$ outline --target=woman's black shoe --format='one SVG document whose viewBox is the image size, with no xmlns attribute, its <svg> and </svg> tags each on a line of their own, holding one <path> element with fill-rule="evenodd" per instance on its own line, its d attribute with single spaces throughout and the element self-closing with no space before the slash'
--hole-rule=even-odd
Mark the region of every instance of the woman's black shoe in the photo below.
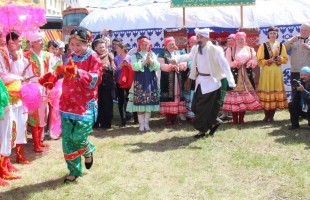
<svg viewBox="0 0 310 200">
<path fill-rule="evenodd" d="M 204 137 L 206 134 L 204 133 L 201 133 L 201 132 L 197 134 L 193 137 L 197 139 Z"/>
<path fill-rule="evenodd" d="M 91 162 L 86 162 L 85 160 L 85 165 L 86 169 L 90 169 L 92 167 L 93 161 L 93 153 L 91 153 L 89 157 L 84 157 L 87 158 L 91 158 Z"/>
<path fill-rule="evenodd" d="M 74 176 L 74 178 L 73 179 L 69 179 L 67 176 L 64 180 L 64 184 L 66 184 L 70 183 L 75 182 L 78 177 L 79 176 Z"/>
</svg>

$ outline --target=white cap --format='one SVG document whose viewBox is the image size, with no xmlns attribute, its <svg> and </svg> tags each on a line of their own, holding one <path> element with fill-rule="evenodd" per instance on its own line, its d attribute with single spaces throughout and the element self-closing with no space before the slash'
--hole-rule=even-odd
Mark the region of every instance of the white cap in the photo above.
<svg viewBox="0 0 310 200">
<path fill-rule="evenodd" d="M 196 27 L 194 31 L 196 35 L 200 34 L 201 35 L 204 37 L 209 38 L 210 31 L 211 32 L 212 32 L 214 31 L 208 28 L 201 29 L 197 28 Z"/>
<path fill-rule="evenodd" d="M 28 35 L 28 39 L 30 42 L 34 42 L 39 40 L 44 39 L 44 34 L 45 36 L 44 32 L 40 32 L 36 31 L 37 32 L 34 32 Z"/>
<path fill-rule="evenodd" d="M 59 40 L 57 40 L 57 41 L 59 48 L 65 48 L 65 46 L 64 42 L 63 42 Z"/>
</svg>

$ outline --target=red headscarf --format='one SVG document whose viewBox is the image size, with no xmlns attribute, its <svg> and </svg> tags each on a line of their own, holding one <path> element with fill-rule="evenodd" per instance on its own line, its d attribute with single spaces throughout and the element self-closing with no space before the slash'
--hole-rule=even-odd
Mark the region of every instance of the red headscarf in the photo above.
<svg viewBox="0 0 310 200">
<path fill-rule="evenodd" d="M 240 38 L 244 38 L 246 41 L 246 33 L 244 32 L 237 32 L 235 35 L 235 40 L 238 40 Z"/>
<path fill-rule="evenodd" d="M 196 36 L 192 36 L 189 38 L 189 42 L 191 42 L 195 41 L 196 42 L 197 41 L 197 37 Z"/>
<path fill-rule="evenodd" d="M 172 37 L 165 38 L 164 43 L 165 48 L 166 48 L 168 44 L 173 42 L 174 43 L 175 43 L 175 39 L 171 36 Z"/>
<path fill-rule="evenodd" d="M 235 34 L 235 38 L 236 42 L 239 38 L 244 38 L 245 42 L 244 43 L 245 46 L 247 46 L 246 39 L 246 33 L 244 32 L 238 32 Z"/>
<path fill-rule="evenodd" d="M 143 38 L 138 41 L 138 45 L 137 52 L 140 52 L 141 50 L 140 46 L 141 46 L 142 43 L 147 42 L 149 45 L 148 53 L 149 52 L 151 51 L 151 44 L 150 40 L 147 39 L 147 38 Z"/>
<path fill-rule="evenodd" d="M 235 40 L 235 34 L 231 34 L 226 38 L 231 38 Z"/>
</svg>

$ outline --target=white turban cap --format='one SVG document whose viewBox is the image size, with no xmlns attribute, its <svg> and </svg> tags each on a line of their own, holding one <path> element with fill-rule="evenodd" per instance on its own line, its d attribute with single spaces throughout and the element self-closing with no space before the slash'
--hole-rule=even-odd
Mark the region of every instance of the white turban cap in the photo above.
<svg viewBox="0 0 310 200">
<path fill-rule="evenodd" d="M 209 38 L 210 31 L 211 32 L 212 32 L 214 31 L 208 28 L 201 29 L 197 28 L 196 27 L 194 31 L 196 35 L 200 34 L 201 35 L 204 37 Z"/>
<path fill-rule="evenodd" d="M 44 32 L 40 32 L 36 31 L 37 32 L 34 32 L 28 35 L 28 39 L 30 42 L 34 42 L 39 40 L 44 39 L 44 34 L 45 36 Z"/>
</svg>

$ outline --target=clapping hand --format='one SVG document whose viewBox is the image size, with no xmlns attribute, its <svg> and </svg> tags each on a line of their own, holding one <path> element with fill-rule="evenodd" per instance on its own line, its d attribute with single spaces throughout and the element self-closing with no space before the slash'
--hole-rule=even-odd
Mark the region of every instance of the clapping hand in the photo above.
<svg viewBox="0 0 310 200">
<path fill-rule="evenodd" d="M 145 64 L 150 64 L 148 65 L 153 66 L 154 64 L 153 60 L 152 59 L 152 55 L 150 51 L 147 55 L 145 62 Z"/>
</svg>

